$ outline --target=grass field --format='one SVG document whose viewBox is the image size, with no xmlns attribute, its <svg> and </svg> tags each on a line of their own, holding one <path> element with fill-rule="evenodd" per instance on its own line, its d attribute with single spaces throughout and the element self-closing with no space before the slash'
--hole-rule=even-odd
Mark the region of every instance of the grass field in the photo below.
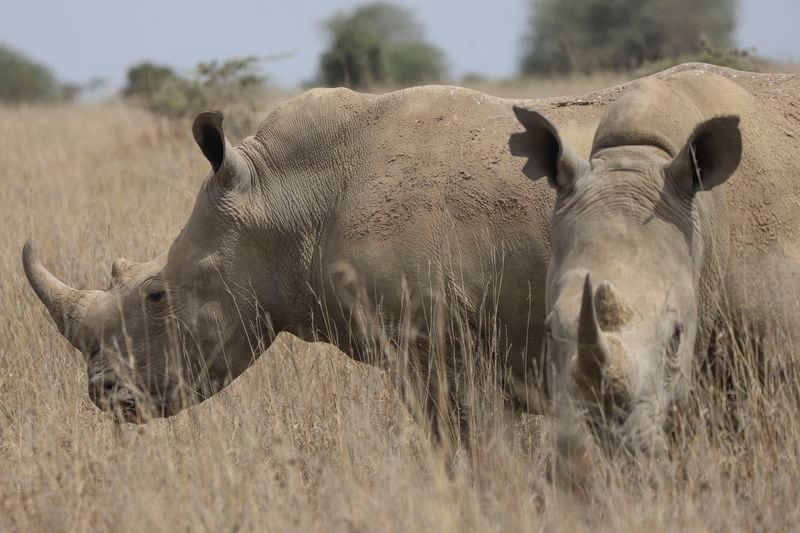
<svg viewBox="0 0 800 533">
<path fill-rule="evenodd" d="M 219 395 L 172 418 L 139 426 L 117 426 L 88 401 L 84 359 L 60 336 L 24 277 L 19 253 L 28 236 L 36 237 L 44 262 L 65 281 L 79 287 L 106 287 L 114 257 L 145 260 L 166 249 L 187 216 L 208 165 L 194 144 L 187 124 L 168 122 L 118 103 L 0 109 L 0 426 L 0 531 L 70 531 L 91 529 L 125 531 L 246 530 L 549 531 L 797 529 L 800 525 L 800 385 L 792 346 L 769 350 L 770 366 L 737 351 L 734 390 L 723 398 L 714 386 L 700 387 L 668 464 L 632 464 L 621 457 L 597 462 L 590 488 L 576 493 L 548 482 L 546 473 L 552 446 L 530 417 L 520 417 L 510 437 L 484 438 L 471 462 L 462 456 L 451 468 L 420 432 L 379 370 L 354 363 L 328 345 L 305 343 L 283 334 L 255 365 Z M 504 96 L 541 96 L 622 82 L 604 77 L 536 90 L 524 84 L 490 88 Z"/>
</svg>

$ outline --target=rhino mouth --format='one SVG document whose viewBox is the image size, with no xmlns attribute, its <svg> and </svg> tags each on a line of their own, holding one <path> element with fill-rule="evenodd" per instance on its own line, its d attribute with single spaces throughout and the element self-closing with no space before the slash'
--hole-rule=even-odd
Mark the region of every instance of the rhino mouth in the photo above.
<svg viewBox="0 0 800 533">
<path fill-rule="evenodd" d="M 145 419 L 142 415 L 137 406 L 136 402 L 132 399 L 125 398 L 116 400 L 111 404 L 111 411 L 115 421 L 119 424 L 124 423 L 136 424 L 137 425 L 145 423 Z"/>
<path fill-rule="evenodd" d="M 122 423 L 142 424 L 149 418 L 144 410 L 142 402 L 138 401 L 135 391 L 121 384 L 114 373 L 110 371 L 96 373 L 90 376 L 88 384 L 88 393 L 91 400 L 100 410 L 111 414 L 115 422 Z"/>
</svg>

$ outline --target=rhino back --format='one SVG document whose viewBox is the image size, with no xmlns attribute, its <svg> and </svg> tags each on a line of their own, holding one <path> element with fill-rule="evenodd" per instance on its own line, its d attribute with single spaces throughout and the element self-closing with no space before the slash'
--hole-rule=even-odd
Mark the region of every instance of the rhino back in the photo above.
<svg viewBox="0 0 800 533">
<path fill-rule="evenodd" d="M 401 279 L 410 290 L 426 289 L 442 275 L 467 309 L 476 310 L 488 295 L 501 303 L 498 313 L 506 323 L 520 319 L 534 324 L 530 339 L 525 339 L 528 327 L 511 323 L 512 344 L 540 343 L 538 331 L 544 315 L 544 284 L 549 256 L 550 220 L 554 196 L 545 180 L 530 181 L 520 171 L 524 162 L 509 153 L 508 136 L 519 129 L 511 108 L 515 103 L 538 109 L 552 118 L 578 152 L 588 155 L 592 134 L 609 98 L 604 96 L 589 104 L 573 105 L 573 99 L 526 101 L 506 100 L 455 87 L 429 86 L 376 95 L 359 94 L 345 89 L 317 89 L 285 103 L 266 119 L 248 150 L 262 153 L 264 187 L 282 189 L 269 194 L 271 203 L 292 218 L 317 221 L 308 225 L 322 228 L 315 240 L 314 264 L 310 266 L 311 286 L 314 293 L 326 293 L 327 266 L 343 262 L 351 265 L 388 313 L 401 308 Z"/>
<path fill-rule="evenodd" d="M 337 215 L 338 243 L 348 260 L 390 283 L 397 281 L 397 272 L 402 272 L 410 284 L 424 285 L 430 282 L 431 267 L 445 273 L 467 306 L 476 307 L 485 296 L 488 284 L 503 275 L 505 288 L 527 295 L 523 298 L 498 296 L 499 301 L 520 312 L 528 303 L 527 290 L 542 294 L 549 255 L 550 217 L 555 197 L 545 180 L 530 181 L 520 173 L 521 161 L 509 155 L 508 136 L 518 128 L 511 109 L 513 102 L 454 87 L 431 86 L 390 93 L 371 101 L 373 111 L 369 114 L 365 171 L 348 189 Z M 589 113 L 572 129 L 575 144 L 587 150 L 591 133 L 601 113 L 598 108 L 593 122 Z M 570 120 L 564 112 L 565 128 Z"/>
</svg>

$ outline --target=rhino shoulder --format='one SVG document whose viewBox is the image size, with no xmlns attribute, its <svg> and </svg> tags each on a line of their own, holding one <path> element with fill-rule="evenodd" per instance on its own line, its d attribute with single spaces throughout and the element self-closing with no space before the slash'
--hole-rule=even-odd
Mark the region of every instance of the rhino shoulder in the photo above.
<svg viewBox="0 0 800 533">
<path fill-rule="evenodd" d="M 256 137 L 265 137 L 277 131 L 290 131 L 302 128 L 312 128 L 317 124 L 327 124 L 346 121 L 355 110 L 375 96 L 370 94 L 358 93 L 346 88 L 316 88 L 307 91 L 282 103 L 269 113 L 261 123 L 256 133 Z"/>
</svg>

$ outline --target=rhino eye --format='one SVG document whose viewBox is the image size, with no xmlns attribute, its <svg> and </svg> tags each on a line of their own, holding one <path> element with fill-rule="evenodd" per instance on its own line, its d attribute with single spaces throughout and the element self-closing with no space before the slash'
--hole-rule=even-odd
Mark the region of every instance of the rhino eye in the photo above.
<svg viewBox="0 0 800 533">
<path fill-rule="evenodd" d="M 152 291 L 147 294 L 146 300 L 150 303 L 158 303 L 162 301 L 165 295 L 165 291 Z"/>
</svg>

